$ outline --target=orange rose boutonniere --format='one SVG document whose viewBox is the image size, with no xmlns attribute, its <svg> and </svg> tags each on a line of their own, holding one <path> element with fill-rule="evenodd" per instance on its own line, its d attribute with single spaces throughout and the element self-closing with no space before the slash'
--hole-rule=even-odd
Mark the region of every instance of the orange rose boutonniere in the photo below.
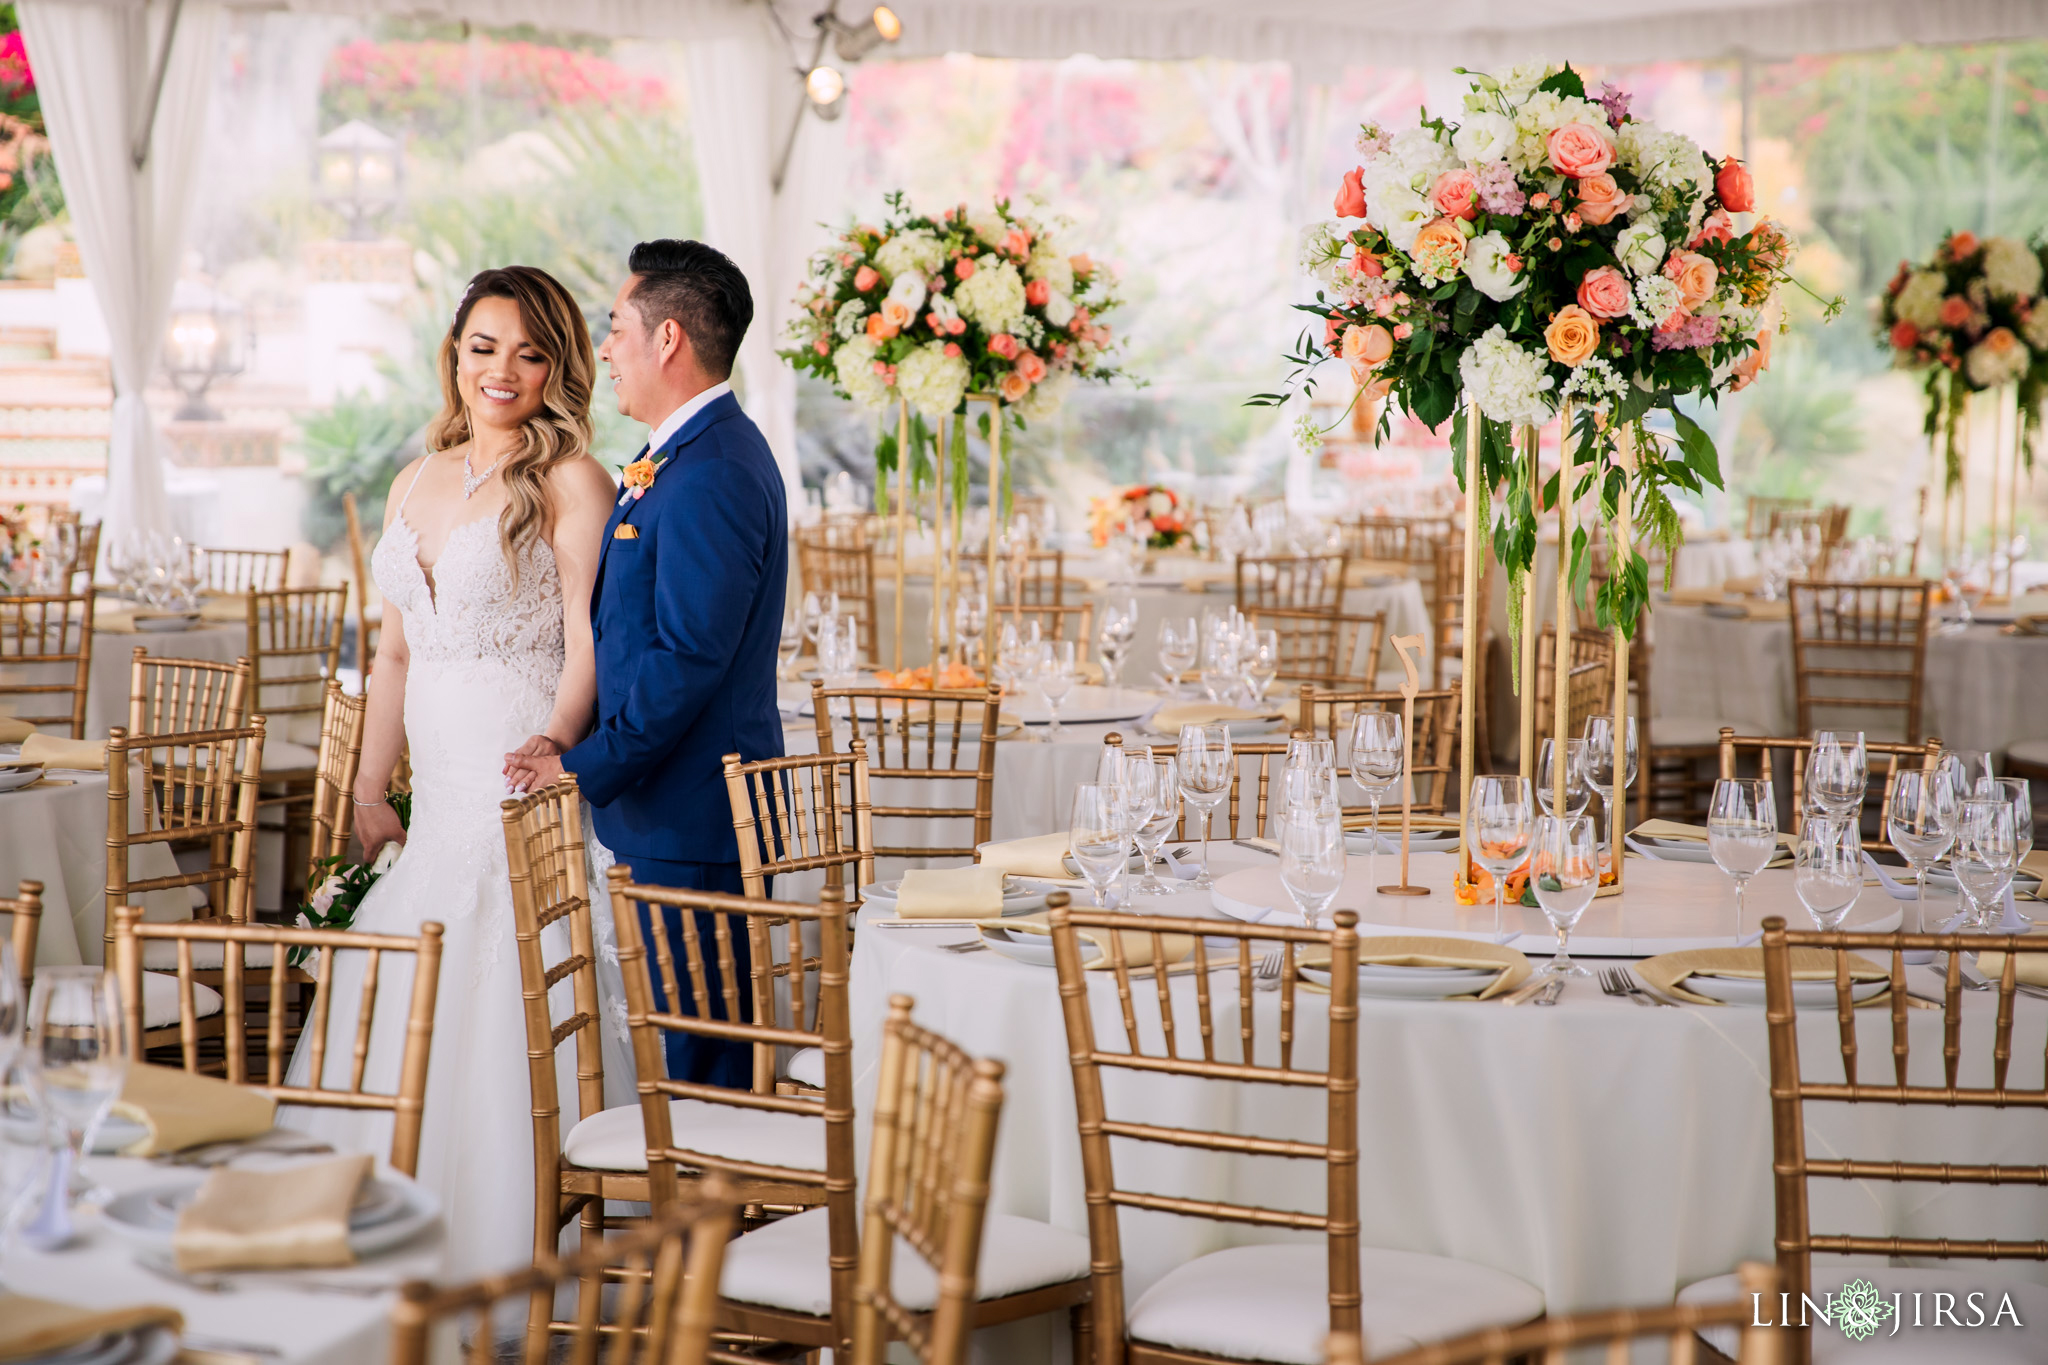
<svg viewBox="0 0 2048 1365">
<path fill-rule="evenodd" d="M 659 466 L 650 459 L 643 458 L 626 465 L 622 472 L 622 483 L 625 491 L 622 497 L 638 500 L 652 483 Z"/>
</svg>

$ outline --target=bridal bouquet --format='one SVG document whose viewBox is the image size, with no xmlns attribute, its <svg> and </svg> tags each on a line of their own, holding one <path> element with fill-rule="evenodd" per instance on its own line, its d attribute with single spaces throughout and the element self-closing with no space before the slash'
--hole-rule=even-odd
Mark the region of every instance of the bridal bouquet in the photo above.
<svg viewBox="0 0 2048 1365">
<path fill-rule="evenodd" d="M 1192 532 L 1177 495 L 1172 490 L 1160 485 L 1138 485 L 1111 497 L 1092 499 L 1090 505 L 1090 529 L 1092 542 L 1098 547 L 1106 546 L 1113 536 L 1137 530 L 1141 532 L 1149 549 L 1170 549 L 1192 538 Z"/>
<path fill-rule="evenodd" d="M 303 921 L 309 928 L 343 930 L 351 928 L 358 908 L 371 887 L 395 863 L 404 846 L 395 840 L 380 849 L 377 859 L 367 865 L 351 861 L 346 855 L 332 855 L 318 860 L 308 886 L 308 900 L 299 907 L 294 922 Z M 409 827 L 411 793 L 393 792 L 388 797 L 403 827 Z M 288 955 L 288 966 L 302 966 L 315 950 L 299 946 Z"/>
<path fill-rule="evenodd" d="M 2048 304 L 2042 294 L 2046 249 L 2006 237 L 1985 238 L 1960 230 L 1944 239 L 1930 262 L 1918 267 L 1903 261 L 1878 302 L 1878 326 L 1900 369 L 1927 370 L 1927 431 L 1931 437 L 1946 436 L 1948 485 L 1952 488 L 1961 477 L 1956 418 L 1970 393 L 2018 384 L 2022 450 L 2031 469 L 2042 398 L 2048 390 Z"/>
<path fill-rule="evenodd" d="M 900 193 L 891 195 L 882 225 L 855 225 L 813 258 L 780 354 L 799 370 L 813 374 L 862 407 L 878 412 L 899 400 L 911 409 L 912 470 L 921 485 L 931 470 L 924 456 L 939 418 L 965 413 L 967 396 L 992 396 L 1000 412 L 1026 422 L 1055 415 L 1077 380 L 1109 380 L 1117 375 L 1112 329 L 1099 319 L 1118 304 L 1112 271 L 1060 243 L 1058 229 L 1017 213 L 1002 199 L 982 213 L 957 205 L 934 218 L 911 209 Z M 877 444 L 878 507 L 886 504 L 886 475 L 897 467 L 896 435 L 891 431 Z M 951 458 L 964 493 L 965 421 L 954 423 Z"/>
<path fill-rule="evenodd" d="M 1417 127 L 1395 132 L 1367 124 L 1358 139 L 1362 163 L 1344 177 L 1334 204 L 1336 217 L 1305 234 L 1302 266 L 1322 284 L 1314 303 L 1299 305 L 1323 324 L 1300 339 L 1286 387 L 1313 392 L 1313 371 L 1328 358 L 1346 361 L 1365 399 L 1391 399 L 1432 429 L 1457 413 L 1452 442 L 1463 482 L 1464 416 L 1459 395 L 1483 417 L 1478 498 L 1505 484 L 1506 502 L 1492 535 L 1518 595 L 1535 550 L 1537 494 L 1508 440 L 1511 427 L 1540 428 L 1569 403 L 1577 407 L 1575 462 L 1612 524 L 1624 463 L 1632 464 L 1634 516 L 1649 538 L 1675 549 L 1683 534 L 1666 490 L 1722 486 L 1711 439 L 1677 404 L 1743 388 L 1766 366 L 1793 243 L 1781 226 L 1757 216 L 1751 174 L 1734 159 L 1712 160 L 1691 140 L 1631 115 L 1629 94 L 1608 84 L 1591 95 L 1570 66 L 1518 65 L 1499 79 L 1475 74 L 1456 121 L 1425 114 Z M 1632 631 L 1648 593 L 1646 561 L 1633 553 L 1629 572 L 1616 572 L 1599 593 L 1599 618 Z M 1655 408 L 1669 414 L 1669 437 L 1644 424 Z M 1304 416 L 1300 436 L 1313 445 L 1323 432 Z M 1275 406 L 1290 394 L 1259 394 L 1252 402 Z M 1583 563 L 1583 543 L 1572 549 L 1575 576 Z"/>
</svg>

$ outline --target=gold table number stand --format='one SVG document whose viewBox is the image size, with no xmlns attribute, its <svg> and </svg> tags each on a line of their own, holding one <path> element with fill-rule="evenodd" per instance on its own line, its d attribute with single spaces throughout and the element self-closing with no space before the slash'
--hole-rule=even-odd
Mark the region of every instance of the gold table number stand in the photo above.
<svg viewBox="0 0 2048 1365">
<path fill-rule="evenodd" d="M 1403 749 L 1400 881 L 1398 885 L 1387 885 L 1376 888 L 1380 894 L 1414 896 L 1429 895 L 1429 888 L 1410 884 L 1408 878 L 1413 796 L 1412 761 L 1414 744 L 1413 729 L 1415 699 L 1420 689 L 1417 654 L 1424 642 L 1424 635 L 1394 636 L 1391 641 L 1405 670 L 1405 679 L 1400 688 L 1403 698 Z"/>
</svg>

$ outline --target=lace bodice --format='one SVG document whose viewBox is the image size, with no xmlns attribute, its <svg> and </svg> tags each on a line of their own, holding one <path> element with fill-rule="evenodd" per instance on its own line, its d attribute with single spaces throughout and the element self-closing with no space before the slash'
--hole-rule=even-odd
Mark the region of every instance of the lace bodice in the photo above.
<svg viewBox="0 0 2048 1365">
<path fill-rule="evenodd" d="M 523 680 L 552 694 L 561 672 L 564 655 L 563 601 L 559 573 L 551 547 L 538 536 L 529 538 L 520 550 L 517 583 L 498 542 L 496 518 L 486 517 L 460 524 L 451 532 L 436 567 L 436 580 L 431 587 L 418 561 L 419 538 L 401 510 L 373 554 L 373 573 L 380 592 L 403 613 L 405 637 L 411 659 L 432 664 L 495 662 L 511 666 Z"/>
</svg>

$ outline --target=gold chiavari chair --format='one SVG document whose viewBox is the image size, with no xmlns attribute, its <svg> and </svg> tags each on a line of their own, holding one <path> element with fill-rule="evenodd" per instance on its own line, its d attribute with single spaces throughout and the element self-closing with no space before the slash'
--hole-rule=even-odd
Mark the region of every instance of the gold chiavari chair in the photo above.
<svg viewBox="0 0 2048 1365">
<path fill-rule="evenodd" d="M 840 612 L 856 616 L 861 658 L 872 665 L 876 660 L 876 629 L 879 618 L 876 602 L 874 550 L 859 522 L 830 522 L 797 530 L 800 581 L 806 592 L 838 594 Z"/>
<path fill-rule="evenodd" d="M 1076 660 L 1086 661 L 1093 634 L 1094 602 L 1058 605 L 997 604 L 995 618 L 989 626 L 991 640 L 997 639 L 1004 623 L 1014 623 L 1021 633 L 1033 622 L 1039 624 L 1042 640 L 1069 640 L 1076 643 Z"/>
<path fill-rule="evenodd" d="M 36 955 L 38 947 L 44 885 L 41 881 L 24 879 L 18 885 L 18 895 L 12 899 L 0 897 L 0 913 L 11 917 L 11 944 L 25 998 L 33 982 Z"/>
<path fill-rule="evenodd" d="M 1811 499 L 1752 496 L 1746 498 L 1743 538 L 1753 540 L 1769 534 L 1773 517 L 1784 512 L 1806 509 L 1812 506 Z"/>
<path fill-rule="evenodd" d="M 1240 611 L 1248 612 L 1254 607 L 1273 607 L 1334 612 L 1341 611 L 1349 556 L 1342 554 L 1240 558 L 1236 566 L 1236 602 Z"/>
<path fill-rule="evenodd" d="M 2016 1119 L 2048 1110 L 2048 1084 L 2028 1084 L 2012 1074 L 2013 1064 L 2042 1056 L 2038 1037 L 2015 1039 L 2015 992 L 2022 956 L 2033 966 L 2048 961 L 2048 937 L 1789 931 L 1781 915 L 1763 919 L 1762 954 L 1769 1044 L 1777 1262 L 1781 1291 L 1794 1307 L 1815 1293 L 1813 1255 L 1890 1258 L 1892 1264 L 1839 1272 L 1874 1282 L 1880 1295 L 1948 1292 L 1959 1305 L 1970 1292 L 1988 1288 L 1980 1278 L 1959 1271 L 1899 1266 L 1900 1259 L 2048 1261 L 2048 1238 L 2009 1240 L 1923 1235 L 1824 1234 L 1813 1231 L 1809 1197 L 1815 1179 L 1908 1186 L 2048 1186 L 2048 1165 L 1911 1161 L 1842 1155 L 1808 1156 L 1808 1103 L 1895 1107 L 1901 1124 L 1914 1109 L 2009 1114 L 2005 1127 L 2029 1133 Z M 1833 967 L 1840 1080 L 1815 1079 L 1816 1068 L 1802 1059 L 1793 995 L 1795 968 Z M 1890 1065 L 1874 1077 L 1862 1069 L 1850 960 L 1857 950 L 1885 955 L 1890 991 Z M 1926 1060 L 1913 1066 L 1906 953 L 1931 950 L 1946 957 L 1938 1082 Z M 2001 954 L 2002 967 L 1988 972 L 1997 999 L 1989 1029 L 1967 1031 L 1988 1043 L 1988 1065 L 1965 1074 L 1962 965 L 1964 952 Z M 1959 1362 L 2036 1358 L 2020 1341 L 1975 1343 L 1976 1334 L 1942 1333 L 1905 1358 Z M 1810 1328 L 1784 1332 L 1786 1365 L 1855 1360 L 1862 1343 L 1840 1332 L 1813 1333 Z M 1680 1304 L 1729 1298 L 1734 1276 L 1722 1276 L 1689 1286 L 1678 1295 Z M 2015 1132 L 1999 1150 L 2039 1157 Z M 2038 1348 L 2042 1338 L 2036 1326 L 2024 1344 Z M 1726 1341 L 1709 1336 L 1709 1343 L 1726 1353 Z"/>
<path fill-rule="evenodd" d="M 1419 691 L 1415 699 L 1412 775 L 1414 780 L 1413 811 L 1424 814 L 1443 814 L 1454 784 L 1451 777 L 1457 761 L 1462 684 L 1455 680 L 1447 688 Z M 1297 728 L 1341 744 L 1358 709 L 1401 711 L 1404 699 L 1399 691 L 1331 691 L 1303 685 L 1297 704 L 1299 719 Z M 1346 817 L 1366 812 L 1369 806 L 1346 807 Z"/>
<path fill-rule="evenodd" d="M 1275 631 L 1281 657 L 1276 681 L 1338 687 L 1346 684 L 1374 686 L 1385 633 L 1385 612 L 1366 616 L 1298 609 L 1255 607 L 1245 613 L 1255 628 Z"/>
<path fill-rule="evenodd" d="M 1798 730 L 1808 735 L 1821 728 L 1873 729 L 1867 722 L 1838 720 L 1844 713 L 1875 712 L 1896 717 L 1900 738 L 1909 743 L 1919 740 L 1932 584 L 1926 583 L 1867 582 L 1827 583 L 1796 581 L 1788 585 Z"/>
<path fill-rule="evenodd" d="M 1515 1362 L 1563 1362 L 1573 1350 L 1605 1345 L 1605 1360 L 1623 1365 L 1631 1359 L 1630 1344 L 1661 1340 L 1671 1365 L 1692 1365 L 1701 1359 L 1697 1332 L 1718 1329 L 1740 1339 L 1735 1365 L 1783 1365 L 1785 1338 L 1779 1331 L 1754 1326 L 1757 1305 L 1776 1303 L 1778 1278 L 1772 1266 L 1746 1261 L 1731 1278 L 1730 1289 L 1740 1296 L 1719 1302 L 1593 1311 L 1548 1317 L 1518 1328 L 1496 1327 L 1375 1359 L 1375 1365 L 1511 1365 Z M 1332 1341 L 1325 1356 L 1330 1365 L 1366 1365 L 1362 1342 L 1354 1337 Z"/>
<path fill-rule="evenodd" d="M 345 586 L 252 592 L 247 603 L 248 656 L 251 662 L 251 710 L 268 717 L 275 732 L 265 778 L 309 777 L 317 759 L 317 729 L 323 708 L 323 685 L 337 675 L 348 591 Z"/>
<path fill-rule="evenodd" d="M 85 718 L 94 630 L 95 597 L 89 587 L 82 594 L 50 596 L 18 595 L 0 596 L 0 698 L 15 697 L 36 699 L 16 706 L 14 718 L 33 725 L 68 728 L 71 739 L 85 739 Z M 30 712 L 20 709 L 23 705 L 54 709 Z M 68 670 L 69 678 L 50 678 Z"/>
<path fill-rule="evenodd" d="M 1567 739 L 1582 736 L 1586 719 L 1594 714 L 1612 714 L 1612 644 L 1607 635 L 1574 632 L 1569 640 L 1570 666 L 1567 678 Z M 1543 739 L 1554 738 L 1555 714 L 1556 630 L 1546 625 L 1539 635 L 1535 684 L 1536 744 L 1539 749 Z"/>
<path fill-rule="evenodd" d="M 464 1365 L 551 1365 L 551 1342 L 528 1342 L 514 1355 L 493 1333 L 494 1310 L 522 1299 L 549 1301 L 561 1286 L 576 1284 L 579 1302 L 600 1307 L 571 1325 L 567 1359 L 595 1364 L 602 1350 L 605 1365 L 699 1365 L 708 1360 L 718 1280 L 736 1212 L 722 1184 L 714 1179 L 622 1235 L 591 1245 L 565 1261 L 542 1256 L 530 1267 L 459 1286 L 439 1288 L 421 1281 L 405 1284 L 392 1311 L 391 1361 L 396 1365 L 428 1365 L 432 1359 L 435 1324 L 456 1321 Z"/>
<path fill-rule="evenodd" d="M 157 735 L 241 727 L 247 720 L 251 662 L 244 656 L 230 664 L 213 661 L 152 657 L 142 645 L 133 649 L 128 727 L 130 733 Z"/>
<path fill-rule="evenodd" d="M 1390 516 L 1360 516 L 1340 523 L 1339 528 L 1346 554 L 1357 559 L 1389 561 L 1409 561 L 1411 553 L 1411 541 L 1417 530 L 1417 524 L 1411 518 Z"/>
<path fill-rule="evenodd" d="M 1285 741 L 1265 743 L 1233 743 L 1231 779 L 1224 805 L 1211 815 L 1211 835 L 1226 839 L 1240 836 L 1241 799 L 1247 760 L 1256 759 L 1253 802 L 1251 807 L 1252 823 L 1246 832 L 1252 837 L 1264 836 L 1267 824 L 1271 784 L 1277 759 L 1284 758 L 1287 747 Z M 1184 805 L 1173 835 L 1173 842 L 1183 842 L 1189 838 L 1188 829 L 1200 830 L 1200 818 L 1191 805 Z M 1225 824 L 1215 826 L 1215 814 L 1224 815 Z M 1121 736 L 1115 736 L 1116 742 L 1121 743 Z"/>
<path fill-rule="evenodd" d="M 1059 606 L 1064 604 L 1069 580 L 1065 577 L 1064 550 L 1033 550 L 1012 556 L 999 564 L 1000 581 L 1008 586 L 1007 601 L 1012 604 L 1031 606 Z"/>
<path fill-rule="evenodd" d="M 1071 1316 L 1074 1365 L 1088 1365 L 1092 1354 L 1087 1308 L 1091 1284 L 1087 1239 L 1027 1220 L 986 1214 L 986 1201 L 1002 1099 L 1002 1063 L 972 1057 L 948 1040 L 911 1023 L 912 998 L 891 996 L 878 1069 L 861 1253 L 854 1295 L 853 1362 L 857 1365 L 881 1365 L 890 1340 L 903 1341 L 921 1365 L 963 1365 L 971 1331 L 1066 1308 Z M 898 1238 L 921 1262 L 910 1273 L 895 1273 Z M 1035 1265 L 1027 1276 L 1013 1268 L 1028 1241 Z M 1066 1239 L 1064 1267 L 1038 1249 Z"/>
<path fill-rule="evenodd" d="M 856 737 L 845 755 L 790 756 L 744 764 L 737 753 L 724 756 L 723 764 L 746 896 L 766 898 L 768 877 L 780 874 L 823 870 L 826 886 L 840 889 L 849 903 L 858 905 L 858 889 L 872 883 L 874 852 L 869 779 L 865 741 Z M 855 879 L 849 887 L 845 879 L 850 871 Z"/>
<path fill-rule="evenodd" d="M 391 1112 L 394 1121 L 388 1163 L 408 1176 L 414 1174 L 419 1152 L 444 929 L 438 921 L 423 921 L 417 937 L 213 921 L 165 924 L 143 922 L 140 906 L 116 907 L 114 960 L 130 1037 L 141 1036 L 146 1027 L 143 960 L 149 943 L 167 942 L 176 950 L 177 1030 L 184 1070 L 199 1070 L 196 961 L 200 945 L 212 945 L 224 960 L 225 1077 L 233 1083 L 260 1085 L 282 1104 Z M 265 1008 L 263 1079 L 252 1078 L 248 1055 L 248 988 L 267 986 L 266 1001 L 282 1002 L 291 979 L 286 957 L 298 948 L 319 949 L 315 994 L 305 1028 L 311 1035 L 307 1084 L 286 1085 L 288 1028 L 283 1008 Z M 384 960 L 388 955 L 413 955 L 405 1041 L 396 1091 L 388 1095 L 366 1090 L 367 1047 L 380 997 Z M 336 965 L 342 954 L 366 955 L 354 1020 L 344 1030 L 335 1027 Z M 346 1077 L 329 1082 L 330 1062 L 346 1060 Z M 259 968 L 257 948 L 269 963 Z"/>
<path fill-rule="evenodd" d="M 246 594 L 271 593 L 284 589 L 289 557 L 288 552 L 225 548 L 202 547 L 198 552 L 204 555 L 205 589 L 211 592 L 225 594 Z"/>
<path fill-rule="evenodd" d="M 356 634 L 356 665 L 365 682 L 372 671 L 375 654 L 369 606 L 369 592 L 371 581 L 366 570 L 367 559 L 357 503 L 353 492 L 344 492 L 342 498 L 354 591 Z"/>
<path fill-rule="evenodd" d="M 1718 746 L 1719 776 L 1728 780 L 1743 776 L 1770 778 L 1775 784 L 1778 756 L 1789 758 L 1792 823 L 1791 833 L 1796 837 L 1802 829 L 1808 803 L 1804 799 L 1805 766 L 1814 741 L 1809 739 L 1738 736 L 1732 728 L 1722 727 Z M 1889 849 L 1888 817 L 1895 776 L 1904 760 L 1908 765 L 1931 769 L 1938 765 L 1942 748 L 1941 740 L 1935 736 L 1922 743 L 1909 744 L 1865 740 L 1866 760 L 1885 759 L 1881 776 L 1873 771 L 1871 776 L 1879 778 L 1879 806 L 1875 837 L 1862 840 L 1868 850 Z"/>
<path fill-rule="evenodd" d="M 1544 1310 L 1540 1291 L 1498 1271 L 1442 1258 L 1359 1246 L 1357 916 L 1338 910 L 1331 930 L 1102 912 L 1071 907 L 1049 899 L 1053 946 L 1075 1092 L 1094 1279 L 1091 1312 L 1098 1365 L 1188 1365 L 1229 1360 L 1314 1361 L 1328 1332 L 1360 1332 L 1365 1291 L 1371 1290 L 1374 1317 L 1410 1341 L 1440 1340 L 1486 1326 L 1528 1322 Z M 1324 1130 L 1319 1140 L 1258 1136 L 1112 1116 L 1105 1099 L 1104 1071 L 1136 1071 L 1151 1087 L 1232 1085 L 1241 1099 L 1217 1102 L 1217 1112 L 1236 1112 L 1258 1086 L 1304 1087 L 1324 1092 Z M 1232 1157 L 1283 1157 L 1321 1163 L 1326 1169 L 1321 1213 L 1280 1210 L 1169 1193 L 1141 1174 L 1150 1144 Z M 1200 1256 L 1167 1273 L 1126 1309 L 1119 1218 L 1122 1208 L 1323 1235 L 1321 1241 L 1234 1247 Z M 1304 992 L 1296 970 L 1303 963 L 1328 963 L 1327 1045 L 1317 1057 L 1295 1022 Z M 1090 974 L 1109 976 L 1121 1011 L 1122 1039 L 1098 1039 L 1089 988 Z M 1254 964 L 1271 952 L 1280 956 L 1279 997 L 1270 1008 L 1255 1008 Z M 1169 981 L 1168 935 L 1190 944 L 1194 990 L 1175 992 Z M 1091 973 L 1082 966 L 1082 931 L 1095 937 L 1108 962 Z M 1217 938 L 1236 940 L 1234 954 L 1211 954 Z M 1278 1028 L 1262 1035 L 1261 1022 L 1277 1015 Z M 1118 1159 L 1113 1140 L 1135 1147 Z M 1149 948 L 1149 965 L 1130 960 Z"/>
<path fill-rule="evenodd" d="M 330 680 L 325 684 L 321 739 L 314 775 L 311 814 L 311 845 L 308 863 L 309 887 L 323 859 L 346 856 L 352 834 L 354 816 L 353 787 L 359 769 L 366 719 L 367 694 L 352 696 L 344 693 L 338 681 Z"/>
<path fill-rule="evenodd" d="M 1824 550 L 1831 552 L 1845 535 L 1851 510 L 1847 505 L 1830 505 L 1818 507 L 1804 506 L 1773 509 L 1767 517 L 1766 535 L 1775 535 L 1781 532 L 1797 535 L 1803 534 L 1810 527 L 1819 532 Z"/>
<path fill-rule="evenodd" d="M 958 790 L 941 784 L 973 782 L 973 805 L 870 805 L 870 819 L 969 822 L 970 841 L 963 845 L 920 843 L 873 846 L 874 857 L 974 857 L 974 849 L 991 838 L 994 774 L 1001 691 L 933 691 L 871 688 L 829 689 L 815 681 L 812 690 L 819 754 L 829 756 L 841 751 L 840 725 L 847 726 L 846 741 L 859 738 L 867 744 L 869 783 L 893 780 L 923 784 L 928 791 Z"/>
</svg>

